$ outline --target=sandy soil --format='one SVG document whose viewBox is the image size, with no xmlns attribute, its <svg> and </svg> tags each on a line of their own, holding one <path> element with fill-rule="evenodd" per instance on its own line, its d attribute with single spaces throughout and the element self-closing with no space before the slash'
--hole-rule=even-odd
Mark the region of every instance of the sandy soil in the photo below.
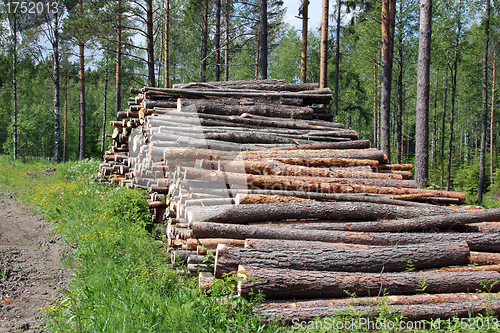
<svg viewBox="0 0 500 333">
<path fill-rule="evenodd" d="M 46 332 L 46 330 L 40 327 L 42 308 L 55 302 L 69 282 L 70 271 L 61 264 L 61 257 L 63 246 L 59 236 L 53 234 L 49 224 L 33 214 L 30 210 L 21 203 L 15 200 L 12 195 L 0 192 L 0 333 L 9 332 Z"/>
</svg>

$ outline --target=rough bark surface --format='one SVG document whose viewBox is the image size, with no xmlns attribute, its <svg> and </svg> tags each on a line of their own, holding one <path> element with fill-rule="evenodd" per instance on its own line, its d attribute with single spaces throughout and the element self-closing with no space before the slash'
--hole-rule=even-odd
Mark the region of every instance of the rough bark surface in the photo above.
<svg viewBox="0 0 500 333">
<path fill-rule="evenodd" d="M 221 237 L 239 239 L 253 238 L 268 239 L 301 240 L 342 243 L 373 245 L 419 244 L 437 242 L 455 242 L 466 241 L 472 251 L 493 252 L 500 252 L 500 240 L 497 234 L 479 233 L 385 233 L 383 232 L 377 233 L 315 230 L 303 230 L 296 228 L 289 228 L 281 226 L 258 226 L 202 222 L 196 222 L 192 224 L 193 237 L 204 238 Z"/>
<path fill-rule="evenodd" d="M 337 220 L 372 220 L 386 218 L 405 218 L 432 215 L 449 214 L 454 212 L 446 208 L 438 207 L 434 208 L 430 207 L 426 208 L 357 202 L 316 202 L 302 202 L 247 205 L 229 205 L 206 207 L 190 207 L 188 211 L 188 222 L 202 222 L 200 221 L 227 223 L 243 223 L 269 221 L 292 219 L 306 219 L 315 218 Z"/>
<path fill-rule="evenodd" d="M 330 272 L 322 271 L 307 271 L 286 269 L 260 268 L 243 265 L 239 265 L 238 272 L 246 278 L 238 283 L 238 290 L 241 296 L 248 298 L 252 294 L 260 290 L 268 299 L 346 297 L 347 293 L 354 293 L 358 296 L 380 295 L 382 291 L 391 295 L 409 295 L 424 292 L 429 294 L 450 293 L 485 291 L 486 284 L 494 285 L 490 292 L 500 292 L 500 274 L 496 272 L 439 272 L 363 273 Z"/>
<path fill-rule="evenodd" d="M 286 249 L 288 250 L 242 248 L 223 244 L 218 245 L 215 261 L 215 276 L 220 279 L 224 274 L 238 270 L 238 265 L 248 265 L 256 267 L 276 268 L 304 270 L 355 272 L 393 272 L 404 271 L 408 266 L 408 262 L 412 262 L 414 269 L 420 269 L 465 264 L 469 259 L 469 248 L 465 242 L 457 243 L 429 243 L 424 246 L 417 244 L 390 246 L 386 246 L 378 248 L 339 248 L 303 249 Z"/>
</svg>

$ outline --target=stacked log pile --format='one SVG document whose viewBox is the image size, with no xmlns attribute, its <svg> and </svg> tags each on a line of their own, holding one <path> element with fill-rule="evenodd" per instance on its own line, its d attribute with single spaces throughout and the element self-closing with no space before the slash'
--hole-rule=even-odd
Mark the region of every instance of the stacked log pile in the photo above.
<svg viewBox="0 0 500 333">
<path fill-rule="evenodd" d="M 279 318 L 287 322 L 297 317 L 305 320 L 341 312 L 353 305 L 345 290 L 364 298 L 356 298 L 368 315 L 377 315 L 377 302 L 390 300 L 395 310 L 412 319 L 439 317 L 485 310 L 485 296 L 500 290 L 500 241 L 498 237 L 500 210 L 464 206 L 464 193 L 419 189 L 411 178 L 412 164 L 389 164 L 383 152 L 370 147 L 369 140 L 358 140 L 357 133 L 331 121 L 330 115 L 316 105 L 329 103 L 331 93 L 312 84 L 294 85 L 275 80 L 187 84 L 168 89 L 146 87 L 133 92 L 138 93 L 119 122 L 112 122 L 114 144 L 107 153 L 100 172 L 109 180 L 149 191 L 149 204 L 159 231 L 167 237 L 173 264 L 184 263 L 191 274 L 199 274 L 200 287 L 208 288 L 214 279 L 229 274 L 240 274 L 243 278 L 238 287 L 241 297 L 248 297 L 260 289 L 267 297 L 267 302 L 256 310 L 267 319 Z M 281 299 L 332 298 L 328 300 L 291 302 Z M 493 300 L 490 309 L 499 310 L 498 300 Z M 477 290 L 486 291 L 484 295 L 471 294 Z M 406 296 L 382 297 L 383 293 Z"/>
</svg>

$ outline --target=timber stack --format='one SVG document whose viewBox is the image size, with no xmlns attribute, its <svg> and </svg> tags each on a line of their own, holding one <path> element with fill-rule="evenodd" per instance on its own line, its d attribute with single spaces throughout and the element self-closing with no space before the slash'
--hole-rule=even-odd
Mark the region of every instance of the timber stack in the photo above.
<svg viewBox="0 0 500 333">
<path fill-rule="evenodd" d="M 176 265 L 185 265 L 190 274 L 199 274 L 199 286 L 208 290 L 213 280 L 228 274 L 240 274 L 243 278 L 237 287 L 241 297 L 250 297 L 254 291 L 262 291 L 267 301 L 255 309 L 266 320 L 280 319 L 287 322 L 341 314 L 355 306 L 368 316 L 379 316 L 384 301 L 396 312 L 412 320 L 431 319 L 468 315 L 468 311 L 500 313 L 500 301 L 492 298 L 494 292 L 500 291 L 500 210 L 461 205 L 466 201 L 463 193 L 418 188 L 411 178 L 411 164 L 390 164 L 381 150 L 370 148 L 369 140 L 359 140 L 356 132 L 334 122 L 322 106 L 331 100 L 331 92 L 314 84 L 288 84 L 279 80 L 188 83 L 168 88 L 144 88 L 132 91 L 138 95 L 129 101 L 129 110 L 120 115 L 124 120 L 112 122 L 114 143 L 105 156 L 100 170 L 106 181 L 149 190 L 149 204 L 157 231 L 167 238 L 172 261 Z M 207 264 L 207 256 L 213 256 L 215 264 Z M 345 290 L 360 297 L 351 299 Z"/>
</svg>

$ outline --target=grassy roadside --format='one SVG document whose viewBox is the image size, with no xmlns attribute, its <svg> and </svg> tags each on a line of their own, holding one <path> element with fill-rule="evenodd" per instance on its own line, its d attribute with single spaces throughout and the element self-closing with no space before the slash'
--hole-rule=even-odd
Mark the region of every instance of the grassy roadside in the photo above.
<svg viewBox="0 0 500 333">
<path fill-rule="evenodd" d="M 54 332 L 259 332 L 274 332 L 278 330 L 277 326 L 260 324 L 258 318 L 252 315 L 252 304 L 242 298 L 221 305 L 216 299 L 231 293 L 227 284 L 222 284 L 210 297 L 198 290 L 196 280 L 169 267 L 164 245 L 156 241 L 145 231 L 144 226 L 149 219 L 144 193 L 136 190 L 120 189 L 92 183 L 92 174 L 97 168 L 98 162 L 90 160 L 64 164 L 56 166 L 58 172 L 48 175 L 42 171 L 55 166 L 43 163 L 27 164 L 16 162 L 14 166 L 11 160 L 0 156 L 0 185 L 12 189 L 20 199 L 38 209 L 43 216 L 55 226 L 55 230 L 73 250 L 67 254 L 65 260 L 74 272 L 72 282 L 62 298 L 43 309 L 48 327 Z"/>
<path fill-rule="evenodd" d="M 66 254 L 65 261 L 74 271 L 72 282 L 61 299 L 43 309 L 47 325 L 51 332 L 281 332 L 365 332 L 374 330 L 365 328 L 329 329 L 334 321 L 346 322 L 358 321 L 363 316 L 355 310 L 349 311 L 343 316 L 310 323 L 297 323 L 289 327 L 283 327 L 273 323 L 264 325 L 252 313 L 252 303 L 240 298 L 225 302 L 218 301 L 233 294 L 230 280 L 220 283 L 209 296 L 197 289 L 197 280 L 171 268 L 163 244 L 154 240 L 143 228 L 149 219 L 144 192 L 127 189 L 118 189 L 93 183 L 92 176 L 99 162 L 90 160 L 56 165 L 41 163 L 13 163 L 10 159 L 0 156 L 0 187 L 8 188 L 19 194 L 18 198 L 38 209 L 43 216 L 54 225 L 56 231 L 73 250 Z M 373 322 L 395 322 L 393 328 L 382 327 L 378 332 L 430 332 L 434 330 L 408 329 L 400 329 L 398 323 L 402 321 L 401 317 L 390 314 L 391 310 L 388 306 L 387 310 Z M 478 331 L 465 329 L 451 321 L 451 325 L 442 324 L 442 331 L 465 332 Z M 52 167 L 58 168 L 56 173 L 46 172 Z M 495 332 L 487 329 L 482 332 Z"/>
</svg>

